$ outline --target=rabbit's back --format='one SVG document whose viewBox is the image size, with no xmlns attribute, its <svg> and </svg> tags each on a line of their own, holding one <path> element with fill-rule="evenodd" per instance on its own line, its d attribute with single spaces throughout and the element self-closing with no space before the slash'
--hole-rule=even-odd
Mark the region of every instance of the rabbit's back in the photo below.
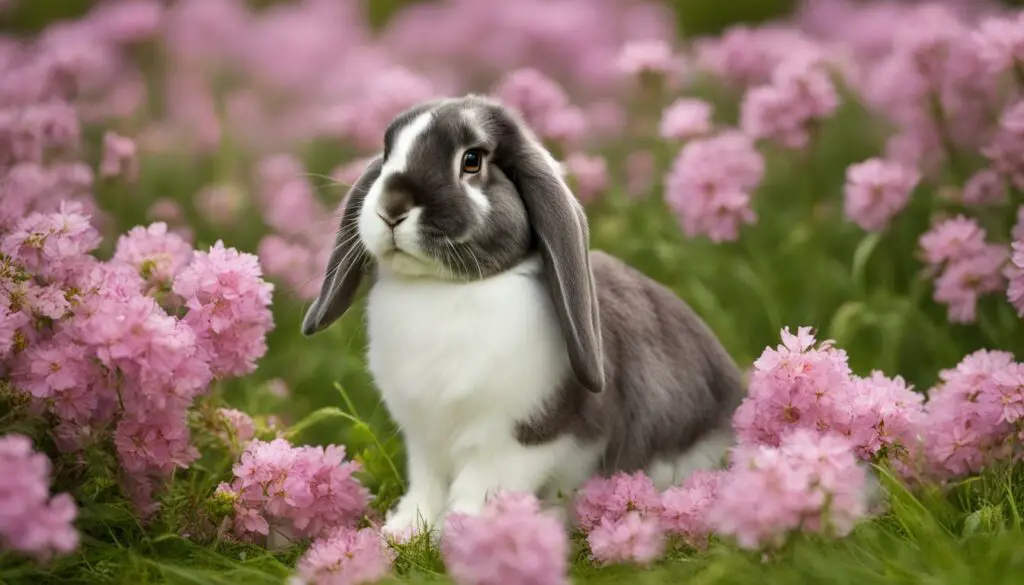
<svg viewBox="0 0 1024 585">
<path fill-rule="evenodd" d="M 573 386 L 575 381 L 568 380 L 557 404 L 549 405 L 545 415 L 519 427 L 521 438 L 539 443 L 567 430 L 580 437 L 607 442 L 600 470 L 605 473 L 646 469 L 665 476 L 667 466 L 677 471 L 694 466 L 694 456 L 701 460 L 723 455 L 732 441 L 729 422 L 744 393 L 740 373 L 734 361 L 700 317 L 672 291 L 606 252 L 592 251 L 591 262 L 598 296 L 604 356 L 605 392 L 595 396 Z"/>
</svg>

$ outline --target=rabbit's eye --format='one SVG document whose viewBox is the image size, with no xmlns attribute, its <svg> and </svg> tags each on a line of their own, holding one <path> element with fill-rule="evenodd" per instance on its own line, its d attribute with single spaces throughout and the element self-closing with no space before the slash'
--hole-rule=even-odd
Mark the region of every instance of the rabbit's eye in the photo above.
<svg viewBox="0 0 1024 585">
<path fill-rule="evenodd" d="M 462 161 L 462 172 L 468 174 L 475 174 L 480 171 L 483 163 L 483 152 L 479 149 L 470 149 L 464 153 Z"/>
</svg>

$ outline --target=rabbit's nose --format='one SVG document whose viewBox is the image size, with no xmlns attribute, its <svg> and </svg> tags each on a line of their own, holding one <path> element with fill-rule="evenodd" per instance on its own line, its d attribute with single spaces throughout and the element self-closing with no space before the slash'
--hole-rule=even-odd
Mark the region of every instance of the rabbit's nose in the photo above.
<svg viewBox="0 0 1024 585">
<path fill-rule="evenodd" d="M 386 213 L 377 212 L 378 217 L 380 217 L 384 223 L 392 229 L 396 227 L 401 223 L 409 216 L 409 212 L 406 211 L 397 216 L 391 216 Z"/>
<path fill-rule="evenodd" d="M 406 189 L 389 188 L 384 191 L 377 209 L 377 214 L 387 225 L 393 229 L 405 219 L 407 218 L 413 207 L 414 203 L 413 199 Z"/>
</svg>

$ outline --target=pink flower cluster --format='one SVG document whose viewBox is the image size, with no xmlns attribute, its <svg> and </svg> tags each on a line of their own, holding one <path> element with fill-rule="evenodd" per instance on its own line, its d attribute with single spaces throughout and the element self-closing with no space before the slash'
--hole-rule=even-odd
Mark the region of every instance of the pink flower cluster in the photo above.
<svg viewBox="0 0 1024 585">
<path fill-rule="evenodd" d="M 887 32 L 888 42 L 876 53 L 863 55 L 859 67 L 862 73 L 856 83 L 859 91 L 871 107 L 898 126 L 903 161 L 938 169 L 937 161 L 956 157 L 959 149 L 974 150 L 985 142 L 991 130 L 991 111 L 999 106 L 1001 78 L 991 67 L 993 60 L 991 52 L 976 41 L 978 33 L 990 39 L 990 33 L 978 28 L 971 18 L 959 14 L 948 4 L 932 2 L 895 10 L 896 14 L 873 21 L 879 39 Z M 901 26 L 906 22 L 916 22 L 914 27 Z"/>
<path fill-rule="evenodd" d="M 835 347 L 831 341 L 817 342 L 809 327 L 799 327 L 795 335 L 787 327 L 781 332 L 783 344 L 774 349 L 768 347 L 755 362 L 749 383 L 748 395 L 735 414 L 733 424 L 741 444 L 779 446 L 786 435 L 795 430 L 830 431 L 848 438 L 861 459 L 870 460 L 880 455 L 897 455 L 915 442 L 922 400 L 900 377 L 888 378 L 878 371 L 866 378 L 856 377 L 849 368 L 845 351 Z"/>
<path fill-rule="evenodd" d="M 352 529 L 364 515 L 370 494 L 354 475 L 360 468 L 358 463 L 346 460 L 344 446 L 314 447 L 310 446 L 294 447 L 281 438 L 269 442 L 258 440 L 250 441 L 233 469 L 234 479 L 230 484 L 222 483 L 216 491 L 233 501 L 235 514 L 232 523 L 237 537 L 252 541 L 267 537 L 274 531 L 291 538 L 330 538 L 335 529 Z"/>
<path fill-rule="evenodd" d="M 913 192 L 921 178 L 919 172 L 898 162 L 873 158 L 848 167 L 846 174 L 845 197 L 844 203 L 846 216 L 866 231 L 881 231 L 888 227 L 895 216 L 907 206 Z"/>
<path fill-rule="evenodd" d="M 52 413 L 58 421 L 57 434 L 64 449 L 81 449 L 95 439 L 91 432 L 116 421 L 114 441 L 137 504 L 145 508 L 155 484 L 179 467 L 186 467 L 198 454 L 189 442 L 187 411 L 193 400 L 206 390 L 213 376 L 239 375 L 250 371 L 255 360 L 265 352 L 264 337 L 271 327 L 269 285 L 263 282 L 252 256 L 225 251 L 220 242 L 209 253 L 195 252 L 161 223 L 133 230 L 119 240 L 113 260 L 101 263 L 88 254 L 100 239 L 76 205 L 63 204 L 58 214 L 31 214 L 0 240 L 5 269 L 0 280 L 4 358 L 14 387 L 28 394 L 38 406 Z M 188 310 L 183 319 L 170 316 L 158 300 L 159 292 L 172 290 Z M 216 253 L 226 255 L 218 265 L 203 261 Z M 176 300 L 166 300 L 167 307 L 177 307 Z"/>
<path fill-rule="evenodd" d="M 1012 251 L 1011 264 L 1006 267 L 1005 275 L 1009 282 L 1007 293 L 1008 299 L 1018 312 L 1018 316 L 1024 316 L 1024 238 L 1018 238 L 1012 245 Z M 2 339 L 0 339 L 0 346 L 2 346 Z"/>
<path fill-rule="evenodd" d="M 570 148 L 579 145 L 587 130 L 587 117 L 581 109 L 571 104 L 569 97 L 563 88 L 555 81 L 537 69 L 531 68 L 523 68 L 511 72 L 501 79 L 492 91 L 495 97 L 506 105 L 512 107 L 522 115 L 523 119 L 538 135 L 541 139 Z"/>
<path fill-rule="evenodd" d="M 73 525 L 77 512 L 77 507 L 71 496 L 65 493 L 50 497 L 50 460 L 43 454 L 34 452 L 30 438 L 18 434 L 9 434 L 0 437 L 0 551 L 12 550 L 46 559 L 53 555 L 71 552 L 78 547 L 79 537 Z"/>
<path fill-rule="evenodd" d="M 842 537 L 867 515 L 867 472 L 859 465 L 850 440 L 834 434 L 799 428 L 785 434 L 778 446 L 742 444 L 735 452 L 727 470 L 694 472 L 681 484 L 659 493 L 649 478 L 641 472 L 589 479 L 576 496 L 575 507 L 578 525 L 585 531 L 593 557 L 601 563 L 625 563 L 648 564 L 661 557 L 672 538 L 700 550 L 706 547 L 711 533 L 735 539 L 741 547 L 755 549 L 780 545 L 793 531 L 820 532 Z"/>
<path fill-rule="evenodd" d="M 713 125 L 713 106 L 709 103 L 702 100 L 690 98 L 681 98 L 674 101 L 663 111 L 659 127 L 659 133 L 662 138 L 669 140 L 686 140 L 699 137 L 711 132 Z"/>
<path fill-rule="evenodd" d="M 817 42 L 805 34 L 791 27 L 775 24 L 758 27 L 742 24 L 729 27 L 721 36 L 698 39 L 695 48 L 696 61 L 699 68 L 712 73 L 730 85 L 742 88 L 768 83 L 779 65 L 793 55 L 812 55 L 822 51 Z"/>
<path fill-rule="evenodd" d="M 982 148 L 982 153 L 988 158 L 992 165 L 992 169 L 1002 178 L 1013 183 L 1019 189 L 1024 189 L 1024 163 L 1021 162 L 1024 157 L 1024 100 L 1020 100 L 1007 106 L 990 142 Z M 1020 20 L 1024 24 L 1024 16 Z"/>
<path fill-rule="evenodd" d="M 663 79 L 671 85 L 678 81 L 682 73 L 682 64 L 670 45 L 663 40 L 650 40 L 634 41 L 626 42 L 622 47 L 616 61 L 617 68 L 626 75 L 638 78 L 649 76 Z"/>
<path fill-rule="evenodd" d="M 627 474 L 621 472 L 607 478 L 598 476 L 587 481 L 581 488 L 574 505 L 577 522 L 587 534 L 587 540 L 595 559 L 604 563 L 634 562 L 640 564 L 648 564 L 661 556 L 665 547 L 665 536 L 661 521 L 662 502 L 661 495 L 649 477 L 642 472 Z"/>
<path fill-rule="evenodd" d="M 790 56 L 773 70 L 771 84 L 755 87 L 748 91 L 744 98 L 741 109 L 741 128 L 755 139 L 767 139 L 775 141 L 787 148 L 799 149 L 807 146 L 811 138 L 810 133 L 813 126 L 833 115 L 839 104 L 839 98 L 827 70 L 816 53 Z"/>
<path fill-rule="evenodd" d="M 233 441 L 243 445 L 247 443 L 255 437 L 256 431 L 254 422 L 248 414 L 236 409 L 221 408 L 218 411 L 224 428 L 218 434 L 222 440 L 228 443 Z"/>
<path fill-rule="evenodd" d="M 314 298 L 319 291 L 327 258 L 332 247 L 336 218 L 332 218 L 317 198 L 302 162 L 292 155 L 270 155 L 260 160 L 257 171 L 260 182 L 258 202 L 265 222 L 274 232 L 264 236 L 259 243 L 257 253 L 268 275 L 281 280 L 296 297 L 306 300 Z M 349 185 L 357 178 L 363 168 L 359 168 Z M 225 195 L 233 191 L 226 190 Z"/>
<path fill-rule="evenodd" d="M 846 536 L 867 513 L 867 475 L 854 456 L 851 442 L 837 435 L 804 429 L 788 432 L 775 447 L 762 445 L 743 447 L 735 453 L 728 480 L 720 489 L 708 520 L 718 534 L 734 537 L 740 547 L 752 549 L 781 545 L 788 534 L 795 530 L 824 533 L 834 536 Z"/>
<path fill-rule="evenodd" d="M 396 553 L 388 547 L 380 535 L 370 528 L 358 530 L 347 528 L 337 528 L 324 537 L 315 541 L 297 563 L 297 573 L 289 585 L 372 585 L 381 581 L 390 573 Z"/>
<path fill-rule="evenodd" d="M 176 276 L 172 288 L 173 292 L 184 299 L 188 312 L 183 320 L 195 333 L 199 351 L 207 357 L 213 375 L 218 378 L 239 377 L 255 371 L 256 360 L 266 353 L 266 333 L 273 327 L 273 318 L 270 312 L 272 285 L 263 281 L 260 266 L 255 256 L 225 247 L 219 240 L 207 252 L 196 252 L 191 263 Z"/>
<path fill-rule="evenodd" d="M 765 162 L 749 137 L 739 131 L 725 130 L 713 136 L 688 142 L 678 154 L 666 178 L 665 195 L 668 204 L 678 215 L 684 233 L 689 236 L 705 235 L 714 242 L 738 239 L 741 225 L 754 223 L 756 216 L 751 207 L 751 194 L 763 178 Z"/>
<path fill-rule="evenodd" d="M 966 356 L 956 368 L 940 372 L 940 383 L 930 391 L 927 403 L 899 377 L 889 378 L 877 371 L 864 378 L 851 374 L 845 353 L 828 342 L 818 343 L 808 327 L 800 327 L 795 335 L 783 328 L 781 346 L 766 349 L 755 363 L 747 397 L 733 418 L 738 441 L 726 470 L 693 472 L 682 484 L 660 492 L 643 472 L 592 478 L 581 487 L 574 500 L 575 523 L 586 533 L 593 558 L 604 563 L 649 563 L 661 556 L 673 537 L 695 548 L 704 548 L 710 534 L 733 538 L 741 547 L 755 549 L 779 546 L 796 531 L 844 536 L 869 514 L 869 502 L 873 489 L 865 464 L 886 456 L 899 473 L 945 479 L 977 472 L 990 463 L 1011 456 L 1014 442 L 1024 438 L 1024 365 L 1007 352 L 982 350 Z"/>
<path fill-rule="evenodd" d="M 541 510 L 540 503 L 533 495 L 519 492 L 501 492 L 491 497 L 479 515 L 451 514 L 446 518 L 441 545 L 441 554 L 450 577 L 459 585 L 566 585 L 569 581 L 567 577 L 569 544 L 561 520 Z"/>
<path fill-rule="evenodd" d="M 955 368 L 940 371 L 938 385 L 930 390 L 925 416 L 922 425 L 922 448 L 927 472 L 939 478 L 955 477 L 978 472 L 988 464 L 1011 455 L 1013 442 L 1021 438 L 1021 423 L 1024 418 L 1024 363 L 1014 361 L 1012 353 L 1001 351 L 980 350 L 966 356 Z"/>
<path fill-rule="evenodd" d="M 971 323 L 975 321 L 978 299 L 983 296 L 1004 291 L 1007 285 L 1004 270 L 1009 256 L 1007 246 L 986 242 L 986 232 L 976 220 L 960 215 L 936 223 L 921 237 L 919 243 L 923 258 L 932 273 L 936 274 L 934 300 L 948 306 L 948 319 L 954 323 Z"/>
<path fill-rule="evenodd" d="M 642 472 L 626 473 L 620 472 L 608 477 L 594 477 L 587 481 L 576 494 L 573 507 L 577 525 L 587 534 L 587 541 L 594 559 L 602 564 L 625 563 L 648 565 L 661 557 L 673 539 L 697 549 L 705 548 L 712 530 L 709 522 L 711 510 L 716 504 L 721 486 L 730 479 L 724 471 L 698 471 L 692 473 L 682 484 L 671 487 L 660 493 L 648 476 Z"/>
</svg>

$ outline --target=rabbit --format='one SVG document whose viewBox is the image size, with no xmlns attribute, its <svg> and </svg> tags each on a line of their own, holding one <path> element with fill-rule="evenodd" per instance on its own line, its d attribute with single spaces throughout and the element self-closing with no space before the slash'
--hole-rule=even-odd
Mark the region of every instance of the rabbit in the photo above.
<svg viewBox="0 0 1024 585">
<path fill-rule="evenodd" d="M 561 167 L 516 111 L 486 96 L 472 94 L 420 103 L 397 116 L 385 131 L 382 153 L 372 159 L 341 203 L 342 217 L 321 289 L 304 318 L 301 331 L 308 337 L 328 327 L 350 308 L 364 275 L 373 276 L 366 304 L 367 366 L 406 444 L 408 490 L 384 519 L 384 534 L 407 535 L 425 526 L 441 528 L 448 513 L 479 513 L 490 496 L 500 490 L 526 491 L 542 498 L 568 494 L 593 475 L 645 470 L 661 489 L 681 480 L 694 470 L 718 467 L 735 440 L 729 421 L 745 392 L 737 365 L 701 318 L 673 292 L 608 253 L 589 249 L 588 217 L 564 180 Z"/>
</svg>

